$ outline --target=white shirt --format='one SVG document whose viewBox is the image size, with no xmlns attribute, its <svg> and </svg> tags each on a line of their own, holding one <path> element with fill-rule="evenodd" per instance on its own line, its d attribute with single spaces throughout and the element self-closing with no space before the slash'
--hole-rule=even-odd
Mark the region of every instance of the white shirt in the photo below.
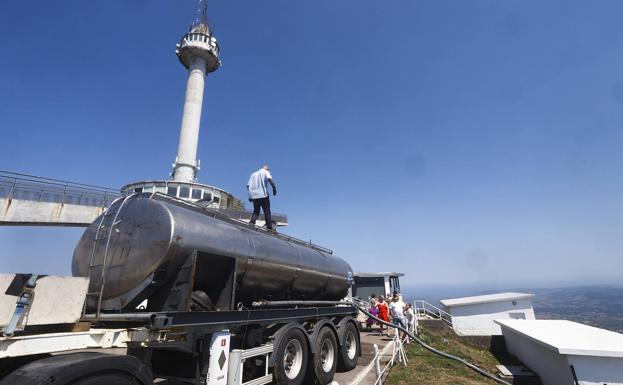
<svg viewBox="0 0 623 385">
<path fill-rule="evenodd" d="M 273 179 L 269 171 L 263 168 L 251 174 L 248 183 L 248 188 L 249 198 L 254 199 L 264 198 L 269 196 L 268 192 L 269 184 L 268 179 Z"/>
<path fill-rule="evenodd" d="M 405 313 L 407 321 L 410 323 L 413 321 L 414 317 L 414 313 L 412 308 L 408 308 Z"/>
<path fill-rule="evenodd" d="M 403 308 L 405 307 L 405 303 L 400 300 L 395 302 L 391 302 L 389 306 L 391 310 L 392 310 L 395 317 L 400 319 L 404 319 L 404 315 Z"/>
</svg>

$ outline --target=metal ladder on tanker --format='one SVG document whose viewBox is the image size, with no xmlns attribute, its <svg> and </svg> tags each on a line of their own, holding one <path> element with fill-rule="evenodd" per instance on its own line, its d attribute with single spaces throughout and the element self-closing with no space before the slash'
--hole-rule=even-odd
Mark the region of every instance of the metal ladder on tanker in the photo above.
<svg viewBox="0 0 623 385">
<path fill-rule="evenodd" d="M 123 220 L 118 218 L 119 214 L 126 203 L 129 199 L 134 197 L 138 194 L 132 194 L 125 197 L 120 197 L 114 200 L 102 215 L 96 231 L 89 263 L 89 271 L 88 275 L 89 283 L 89 290 L 91 289 L 94 276 L 93 277 L 94 268 L 101 267 L 101 273 L 99 278 L 101 283 L 99 291 L 87 292 L 82 314 L 83 318 L 86 314 L 89 298 L 97 297 L 96 320 L 100 318 L 102 298 L 106 283 L 106 265 L 108 257 L 108 251 L 111 237 L 113 232 L 113 228 Z M 98 246 L 105 240 L 104 254 L 100 263 L 95 263 L 96 256 L 98 251 Z"/>
</svg>

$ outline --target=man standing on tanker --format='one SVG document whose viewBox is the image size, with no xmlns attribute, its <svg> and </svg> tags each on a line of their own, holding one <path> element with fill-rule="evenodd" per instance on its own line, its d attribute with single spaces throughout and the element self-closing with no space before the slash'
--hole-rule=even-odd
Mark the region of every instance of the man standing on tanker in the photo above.
<svg viewBox="0 0 623 385">
<path fill-rule="evenodd" d="M 259 215 L 261 207 L 264 214 L 267 229 L 273 229 L 270 207 L 270 203 L 268 189 L 268 183 L 272 186 L 273 197 L 276 195 L 276 186 L 269 171 L 269 165 L 264 165 L 258 170 L 251 174 L 247 186 L 249 197 L 249 201 L 253 202 L 253 212 L 250 223 L 254 225 Z"/>
</svg>

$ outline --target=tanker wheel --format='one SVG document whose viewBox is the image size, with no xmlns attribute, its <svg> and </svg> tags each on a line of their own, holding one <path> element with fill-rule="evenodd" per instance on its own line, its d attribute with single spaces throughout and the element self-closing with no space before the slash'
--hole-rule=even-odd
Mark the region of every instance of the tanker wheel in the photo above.
<svg viewBox="0 0 623 385">
<path fill-rule="evenodd" d="M 82 378 L 70 383 L 70 385 L 134 385 L 138 385 L 142 384 L 129 374 L 110 372 L 112 373 L 107 373 L 95 374 Z"/>
<path fill-rule="evenodd" d="M 306 381 L 309 384 L 314 384 L 325 385 L 332 382 L 336 369 L 338 358 L 338 348 L 335 335 L 329 327 L 323 327 L 318 334 L 315 342 L 316 352 L 313 359 L 310 363 L 313 367 L 313 372 L 309 369 Z"/>
<path fill-rule="evenodd" d="M 203 291 L 198 290 L 192 292 L 191 299 L 191 309 L 199 311 L 218 311 L 218 309 L 213 302 L 209 296 Z"/>
<path fill-rule="evenodd" d="M 338 363 L 338 366 L 341 371 L 349 371 L 355 368 L 357 364 L 360 353 L 360 342 L 358 336 L 357 338 L 358 332 L 357 328 L 353 323 L 349 322 L 344 327 L 345 329 L 343 334 L 343 338 L 340 350 L 340 355 Z"/>
<path fill-rule="evenodd" d="M 301 385 L 305 377 L 307 368 L 308 354 L 307 338 L 303 332 L 297 328 L 291 328 L 284 334 L 274 352 L 275 358 L 273 372 L 274 380 L 277 385 Z"/>
</svg>

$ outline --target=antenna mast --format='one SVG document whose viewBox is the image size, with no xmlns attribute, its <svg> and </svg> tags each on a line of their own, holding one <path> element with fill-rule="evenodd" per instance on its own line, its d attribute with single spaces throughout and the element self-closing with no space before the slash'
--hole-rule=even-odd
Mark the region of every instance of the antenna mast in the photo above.
<svg viewBox="0 0 623 385">
<path fill-rule="evenodd" d="M 208 0 L 199 0 L 198 4 L 197 13 L 197 19 L 196 19 L 194 27 L 198 27 L 202 25 L 206 27 L 208 27 L 208 21 L 207 17 L 208 11 Z"/>
</svg>

